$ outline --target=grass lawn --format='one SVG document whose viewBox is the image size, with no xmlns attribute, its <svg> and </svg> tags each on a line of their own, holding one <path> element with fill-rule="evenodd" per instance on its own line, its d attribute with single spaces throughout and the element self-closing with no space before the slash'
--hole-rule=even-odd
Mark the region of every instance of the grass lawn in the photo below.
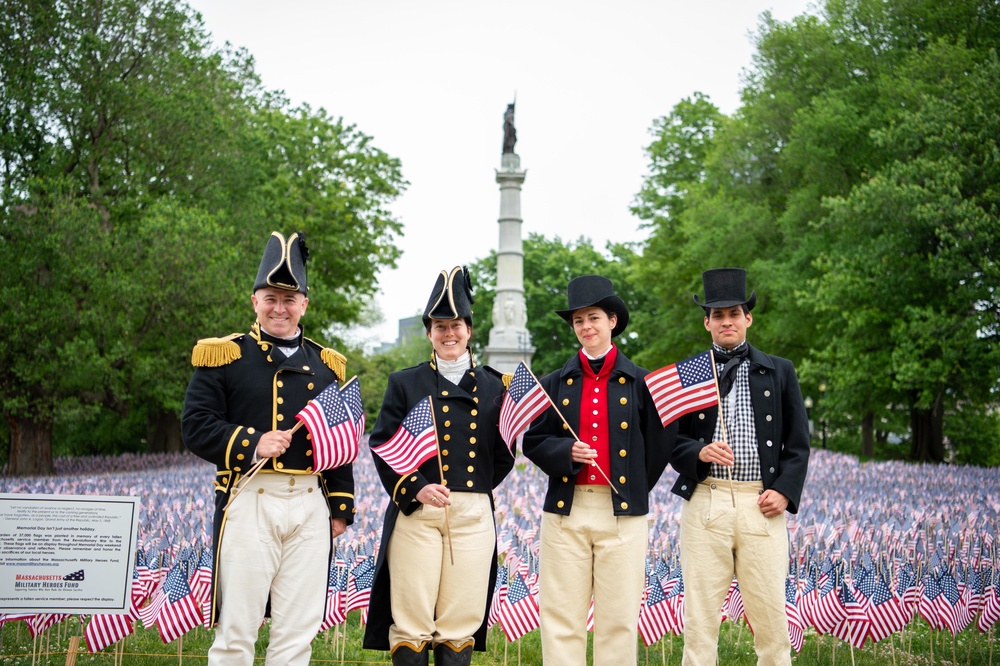
<svg viewBox="0 0 1000 666">
<path fill-rule="evenodd" d="M 74 618 L 49 629 L 34 642 L 23 620 L 1 626 L 0 666 L 62 665 L 67 663 L 68 648 L 73 638 L 77 636 L 81 646 L 75 664 L 101 666 L 166 666 L 170 664 L 204 665 L 212 637 L 212 631 L 200 628 L 165 646 L 156 631 L 139 628 L 124 641 L 97 654 L 88 653 L 82 637 L 83 625 Z M 995 645 L 995 632 L 984 636 L 972 626 L 953 639 L 949 632 L 930 631 L 925 623 L 919 620 L 910 624 L 906 629 L 875 645 L 869 642 L 859 651 L 833 637 L 807 633 L 802 652 L 792 657 L 795 664 L 833 666 L 927 664 L 992 666 L 994 660 L 1000 666 L 1000 646 Z M 314 643 L 312 664 L 374 665 L 391 663 L 387 653 L 361 650 L 360 612 L 352 612 L 346 624 L 346 641 L 342 627 L 319 636 Z M 538 630 L 513 643 L 508 643 L 498 627 L 492 627 L 487 652 L 474 654 L 473 664 L 479 666 L 540 665 L 542 660 Z M 750 665 L 756 664 L 751 634 L 745 625 L 724 622 L 720 635 L 720 665 Z M 638 643 L 638 665 L 680 664 L 683 646 L 682 637 L 666 639 L 648 648 Z M 267 640 L 266 625 L 258 642 L 258 663 L 262 664 Z"/>
</svg>

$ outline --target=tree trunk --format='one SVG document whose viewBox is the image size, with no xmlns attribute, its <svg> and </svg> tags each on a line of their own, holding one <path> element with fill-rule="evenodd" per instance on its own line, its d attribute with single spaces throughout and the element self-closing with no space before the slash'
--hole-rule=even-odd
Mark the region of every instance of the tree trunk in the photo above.
<svg viewBox="0 0 1000 666">
<path fill-rule="evenodd" d="M 911 408 L 911 451 L 910 458 L 917 462 L 944 462 L 943 423 L 943 412 L 941 396 L 938 396 L 930 409 L 923 410 Z"/>
<path fill-rule="evenodd" d="M 147 426 L 147 445 L 149 452 L 157 453 L 164 452 L 181 452 L 185 450 L 180 433 L 180 421 L 176 414 L 172 412 L 157 411 L 150 415 Z"/>
<path fill-rule="evenodd" d="M 874 456 L 874 413 L 870 411 L 863 413 L 861 431 L 862 429 L 861 457 L 870 457 Z"/>
<path fill-rule="evenodd" d="M 7 413 L 6 418 L 10 434 L 10 452 L 7 473 L 12 476 L 34 476 L 51 474 L 54 470 L 52 456 L 52 421 L 40 422 L 20 418 Z"/>
</svg>

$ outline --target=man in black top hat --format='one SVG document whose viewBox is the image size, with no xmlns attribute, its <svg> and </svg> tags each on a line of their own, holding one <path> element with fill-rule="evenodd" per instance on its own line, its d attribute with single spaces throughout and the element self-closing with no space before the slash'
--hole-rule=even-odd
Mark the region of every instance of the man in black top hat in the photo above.
<svg viewBox="0 0 1000 666">
<path fill-rule="evenodd" d="M 305 666 L 311 657 L 311 643 L 323 620 L 332 543 L 354 519 L 354 484 L 351 464 L 314 475 L 312 445 L 304 428 L 291 435 L 297 413 L 329 384 L 345 379 L 345 357 L 304 337 L 299 323 L 308 305 L 305 264 L 307 253 L 301 233 L 287 238 L 273 231 L 264 250 L 251 299 L 257 317 L 249 333 L 200 340 L 191 355 L 195 370 L 186 394 L 182 425 L 184 442 L 191 451 L 216 465 L 212 620 L 217 623 L 216 636 L 208 657 L 209 665 L 252 665 L 258 629 L 268 611 L 272 619 L 267 664 Z M 267 461 L 228 507 L 232 490 L 256 460 Z"/>
<path fill-rule="evenodd" d="M 676 425 L 663 428 L 644 379 L 648 371 L 636 365 L 611 341 L 625 330 L 630 318 L 625 302 L 615 293 L 612 281 L 603 276 L 587 275 L 574 278 L 567 287 L 568 308 L 556 311 L 572 328 L 582 348 L 562 368 L 542 378 L 540 382 L 559 410 L 549 409 L 533 423 L 523 440 L 524 454 L 549 476 L 541 527 L 540 613 L 543 660 L 546 666 L 574 666 L 587 663 L 587 616 L 593 596 L 594 611 L 593 666 L 626 666 L 636 664 L 637 619 L 643 590 L 647 534 L 648 495 L 666 467 Z"/>
<path fill-rule="evenodd" d="M 671 490 L 685 499 L 681 525 L 681 560 L 685 586 L 684 665 L 716 665 L 720 610 L 735 574 L 738 581 L 748 621 L 753 628 L 758 664 L 790 664 L 790 646 L 785 609 L 785 582 L 789 565 L 785 512 L 797 513 L 810 453 L 807 414 L 792 362 L 760 352 L 746 341 L 747 330 L 752 324 L 756 293 L 746 297 L 746 273 L 740 268 L 719 268 L 703 272 L 704 303 L 694 296 L 694 301 L 705 310 L 704 327 L 710 332 L 718 371 L 721 404 L 679 418 L 679 433 L 670 464 L 681 474 Z"/>
</svg>

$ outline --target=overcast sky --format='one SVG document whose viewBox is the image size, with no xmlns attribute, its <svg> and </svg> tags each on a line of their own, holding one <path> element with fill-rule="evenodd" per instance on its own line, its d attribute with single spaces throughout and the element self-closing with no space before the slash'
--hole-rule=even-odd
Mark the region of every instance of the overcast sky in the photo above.
<svg viewBox="0 0 1000 666">
<path fill-rule="evenodd" d="M 609 241 L 639 241 L 646 235 L 628 209 L 647 170 L 646 148 L 652 123 L 696 91 L 704 92 L 726 114 L 738 108 L 742 73 L 751 64 L 752 37 L 765 10 L 782 22 L 811 10 L 808 0 L 604 0 L 513 0 L 508 2 L 388 0 L 190 0 L 216 42 L 248 48 L 266 88 L 285 91 L 292 103 L 322 107 L 374 138 L 374 145 L 400 160 L 409 188 L 391 207 L 405 229 L 398 242 L 403 252 L 397 268 L 379 275 L 381 324 L 355 333 L 356 341 L 394 341 L 398 319 L 422 312 L 438 271 L 482 258 L 498 245 L 499 190 L 494 178 L 502 153 L 503 113 L 516 94 L 517 151 L 527 175 L 522 192 L 523 237 L 533 232 L 570 241 L 586 235 L 600 249 Z"/>
</svg>

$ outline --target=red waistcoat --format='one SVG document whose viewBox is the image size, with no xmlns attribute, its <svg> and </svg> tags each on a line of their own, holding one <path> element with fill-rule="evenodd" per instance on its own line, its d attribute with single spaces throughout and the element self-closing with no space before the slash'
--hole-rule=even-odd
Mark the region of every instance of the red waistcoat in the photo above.
<svg viewBox="0 0 1000 666">
<path fill-rule="evenodd" d="M 605 356 L 599 374 L 595 375 L 585 354 L 580 350 L 580 360 L 583 372 L 582 385 L 582 395 L 579 419 L 578 435 L 581 441 L 591 446 L 598 453 L 595 461 L 604 474 L 599 473 L 591 464 L 586 466 L 577 474 L 576 484 L 608 485 L 607 479 L 610 473 L 609 435 L 607 393 L 608 379 L 616 361 L 617 349 L 613 344 L 611 349 Z"/>
</svg>

